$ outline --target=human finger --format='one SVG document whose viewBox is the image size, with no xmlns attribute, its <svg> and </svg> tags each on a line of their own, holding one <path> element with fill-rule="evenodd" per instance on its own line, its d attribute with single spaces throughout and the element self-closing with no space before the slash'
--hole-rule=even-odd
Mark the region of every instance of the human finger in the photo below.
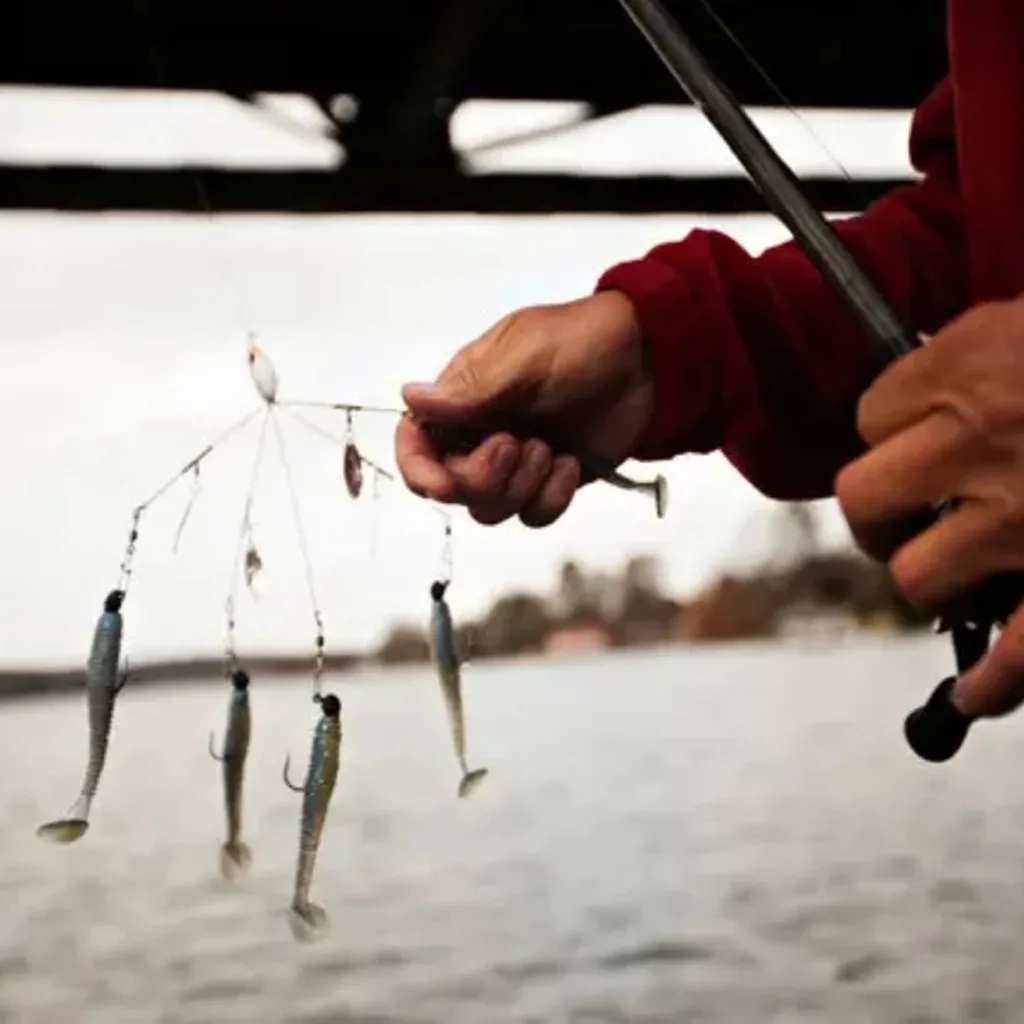
<svg viewBox="0 0 1024 1024">
<path fill-rule="evenodd" d="M 519 513 L 522 508 L 536 497 L 546 482 L 553 466 L 554 460 L 550 447 L 539 439 L 530 439 L 523 445 L 518 464 L 507 482 L 504 494 L 495 501 L 472 507 L 469 512 L 474 519 L 484 525 L 496 525 Z"/>
<path fill-rule="evenodd" d="M 519 462 L 521 445 L 517 439 L 508 433 L 497 433 L 489 436 L 469 454 L 450 454 L 444 457 L 444 467 L 453 477 L 455 484 L 455 501 L 468 507 L 495 502 L 502 498 L 509 479 Z"/>
<path fill-rule="evenodd" d="M 867 550 L 881 546 L 886 536 L 892 534 L 892 522 L 918 515 L 954 495 L 958 485 L 972 466 L 962 427 L 954 417 L 944 412 L 937 412 L 884 441 L 841 470 L 835 480 L 834 491 L 856 542 Z"/>
<path fill-rule="evenodd" d="M 429 422 L 455 424 L 471 421 L 488 412 L 493 397 L 487 392 L 473 390 L 468 387 L 460 389 L 451 384 L 440 381 L 433 383 L 409 383 L 402 386 L 402 397 L 410 413 L 416 418 Z"/>
<path fill-rule="evenodd" d="M 857 430 L 867 444 L 875 445 L 926 416 L 933 407 L 938 389 L 936 385 L 937 362 L 934 345 L 929 344 L 914 351 L 890 364 L 861 396 L 857 410 Z"/>
<path fill-rule="evenodd" d="M 408 488 L 417 495 L 445 503 L 451 502 L 455 495 L 457 486 L 455 478 L 443 464 L 442 457 L 428 433 L 416 421 L 404 415 L 397 425 L 395 433 L 395 457 L 399 471 Z"/>
<path fill-rule="evenodd" d="M 426 421 L 448 424 L 466 424 L 492 413 L 506 402 L 511 393 L 529 391 L 523 344 L 509 344 L 510 335 L 523 318 L 523 310 L 505 318 L 479 338 L 459 350 L 442 371 L 435 382 L 408 383 L 402 387 L 402 398 L 415 417 Z"/>
<path fill-rule="evenodd" d="M 1020 523 L 1008 523 L 1005 516 L 988 504 L 969 502 L 959 506 L 939 519 L 936 523 L 899 549 L 888 563 L 893 580 L 908 601 L 922 610 L 936 612 L 946 609 L 951 601 L 964 595 L 996 573 L 1024 567 L 1024 557 L 1019 540 Z M 1013 536 L 1008 535 L 1007 526 L 1012 527 Z"/>
<path fill-rule="evenodd" d="M 933 509 L 927 509 L 906 517 L 859 527 L 855 539 L 857 546 L 871 558 L 880 562 L 888 562 L 899 549 L 933 525 L 937 516 Z"/>
<path fill-rule="evenodd" d="M 523 507 L 520 513 L 520 519 L 527 527 L 538 528 L 549 525 L 559 518 L 567 509 L 580 485 L 581 469 L 578 461 L 573 456 L 560 456 L 554 459 L 551 472 L 537 496 Z"/>
<path fill-rule="evenodd" d="M 1013 614 L 993 645 L 977 664 L 958 679 L 953 685 L 950 697 L 952 703 L 961 713 L 969 718 L 996 717 L 1009 713 L 1024 703 L 1024 607 Z"/>
</svg>

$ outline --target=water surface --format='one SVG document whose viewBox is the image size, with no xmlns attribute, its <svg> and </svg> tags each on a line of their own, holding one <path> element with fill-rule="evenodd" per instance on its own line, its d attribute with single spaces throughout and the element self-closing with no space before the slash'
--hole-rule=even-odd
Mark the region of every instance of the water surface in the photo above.
<svg viewBox="0 0 1024 1024">
<path fill-rule="evenodd" d="M 80 781 L 85 740 L 83 704 L 77 697 L 0 706 L 0 1024 L 662 1024 L 777 1022 L 781 1024 L 916 1024 L 1020 1021 L 1024 998 L 1019 936 L 1024 930 L 1024 718 L 981 728 L 957 761 L 941 768 L 916 762 L 902 744 L 901 717 L 949 667 L 945 645 L 927 639 L 711 648 L 604 656 L 574 661 L 472 666 L 468 671 L 471 760 L 491 767 L 491 776 L 468 803 L 455 800 L 457 777 L 437 686 L 425 670 L 337 681 L 346 711 L 342 773 L 313 889 L 332 917 L 332 931 L 320 945 L 297 946 L 284 918 L 294 867 L 299 801 L 280 781 L 286 751 L 303 766 L 315 713 L 302 684 L 254 680 L 254 734 L 245 807 L 254 868 L 243 887 L 229 890 L 215 875 L 222 824 L 219 770 L 206 753 L 207 732 L 222 729 L 227 692 L 218 685 L 125 693 L 91 831 L 76 847 L 54 848 L 35 840 L 33 828 L 69 805 Z"/>
</svg>

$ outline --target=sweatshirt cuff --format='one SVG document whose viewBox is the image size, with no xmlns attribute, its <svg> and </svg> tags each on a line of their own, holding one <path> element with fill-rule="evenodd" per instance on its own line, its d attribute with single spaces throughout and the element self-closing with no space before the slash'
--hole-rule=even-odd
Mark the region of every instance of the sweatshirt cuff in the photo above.
<svg viewBox="0 0 1024 1024">
<path fill-rule="evenodd" d="M 657 249 L 642 259 L 618 264 L 601 275 L 596 291 L 616 290 L 624 294 L 634 306 L 641 333 L 646 360 L 654 383 L 654 410 L 652 419 L 639 441 L 632 457 L 647 460 L 663 460 L 685 452 L 711 452 L 722 445 L 719 409 L 719 374 L 711 336 L 715 332 L 708 301 L 721 290 L 707 266 L 707 260 L 693 259 L 685 273 L 679 272 L 679 246 L 675 247 L 672 266 L 658 258 Z"/>
</svg>

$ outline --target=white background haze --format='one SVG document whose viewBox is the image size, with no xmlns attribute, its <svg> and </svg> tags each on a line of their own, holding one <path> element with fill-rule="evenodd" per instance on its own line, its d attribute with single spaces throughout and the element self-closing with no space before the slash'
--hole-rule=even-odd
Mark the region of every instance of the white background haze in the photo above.
<svg viewBox="0 0 1024 1024">
<path fill-rule="evenodd" d="M 132 507 L 222 429 L 258 402 L 245 367 L 246 333 L 253 330 L 280 370 L 283 396 L 395 404 L 402 381 L 432 378 L 457 347 L 517 305 L 564 300 L 589 291 L 603 268 L 698 226 L 721 227 L 755 251 L 784 237 L 783 229 L 765 217 L 432 217 L 188 218 L 12 214 L 0 216 L 0 336 L 3 340 L 3 457 L 6 492 L 0 526 L 0 663 L 72 662 L 82 657 L 104 594 L 115 583 Z M 740 567 L 768 554 L 762 517 L 769 505 L 719 457 L 682 457 L 667 467 L 672 492 L 669 516 L 659 524 L 645 501 L 600 485 L 588 488 L 559 525 L 536 533 L 515 524 L 485 530 L 458 514 L 455 529 L 456 584 L 450 594 L 456 614 L 476 614 L 500 591 L 549 587 L 562 558 L 611 567 L 637 552 L 660 556 L 671 588 L 688 593 L 724 567 Z M 278 99 L 267 116 L 223 98 L 0 90 L 0 159 L 11 161 L 327 166 L 338 160 L 337 148 L 317 134 L 317 117 L 298 100 Z M 395 620 L 422 620 L 440 555 L 441 521 L 427 506 L 394 487 L 354 506 L 341 487 L 340 453 L 285 420 L 330 648 L 373 644 Z M 184 480 L 144 521 L 126 624 L 132 657 L 216 652 L 223 642 L 225 600 L 255 428 L 204 465 L 202 491 L 176 557 L 170 545 L 192 484 Z M 646 110 L 547 140 L 488 153 L 478 169 L 692 173 L 728 170 L 736 165 L 709 128 L 690 112 Z M 259 601 L 240 600 L 240 639 L 258 649 L 303 651 L 314 637 L 304 576 L 280 466 L 270 458 L 255 504 L 255 535 L 266 566 Z M 907 115 L 808 115 L 813 135 L 790 113 L 767 112 L 759 121 L 800 173 L 838 174 L 822 143 L 853 174 L 886 175 L 906 169 Z M 572 111 L 478 103 L 459 112 L 455 143 L 468 146 Z M 391 419 L 375 417 L 356 424 L 366 455 L 392 466 Z M 829 541 L 846 543 L 840 518 L 828 507 Z M 344 423 L 327 415 L 317 421 L 340 435 Z M 654 473 L 656 467 L 630 465 L 631 473 Z"/>
</svg>

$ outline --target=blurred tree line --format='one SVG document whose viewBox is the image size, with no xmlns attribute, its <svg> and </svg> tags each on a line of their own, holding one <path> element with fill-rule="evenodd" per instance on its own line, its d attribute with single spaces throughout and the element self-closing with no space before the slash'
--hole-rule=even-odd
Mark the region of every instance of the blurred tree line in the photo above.
<svg viewBox="0 0 1024 1024">
<path fill-rule="evenodd" d="M 512 592 L 498 598 L 479 621 L 460 626 L 457 641 L 463 652 L 475 659 L 540 653 L 557 645 L 558 639 L 584 633 L 590 646 L 622 647 L 683 641 L 694 642 L 775 636 L 795 622 L 823 620 L 859 628 L 898 631 L 923 627 L 928 622 L 906 603 L 893 584 L 886 568 L 855 553 L 828 553 L 819 551 L 816 522 L 807 505 L 781 505 L 781 537 L 775 548 L 789 548 L 786 563 L 771 562 L 747 574 L 724 574 L 689 601 L 683 602 L 665 593 L 659 560 L 645 555 L 632 556 L 616 571 L 591 570 L 571 560 L 562 564 L 551 593 Z M 391 630 L 377 654 L 379 661 L 391 664 L 423 661 L 429 656 L 425 628 L 402 623 Z"/>
</svg>

